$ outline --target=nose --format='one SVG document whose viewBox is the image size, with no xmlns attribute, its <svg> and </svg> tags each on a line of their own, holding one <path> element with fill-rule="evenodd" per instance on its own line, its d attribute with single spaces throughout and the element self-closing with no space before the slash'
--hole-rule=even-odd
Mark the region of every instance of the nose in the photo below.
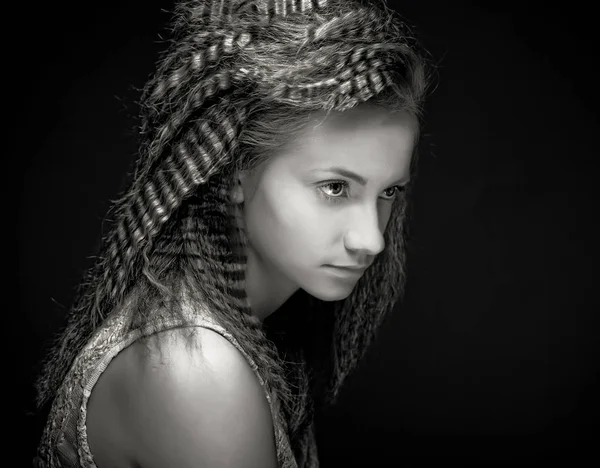
<svg viewBox="0 0 600 468">
<path fill-rule="evenodd" d="M 383 234 L 383 226 L 381 226 L 377 209 L 369 209 L 367 210 L 359 210 L 351 221 L 348 229 L 344 238 L 344 243 L 346 248 L 361 255 L 368 256 L 376 256 L 385 248 L 385 242 Z"/>
</svg>

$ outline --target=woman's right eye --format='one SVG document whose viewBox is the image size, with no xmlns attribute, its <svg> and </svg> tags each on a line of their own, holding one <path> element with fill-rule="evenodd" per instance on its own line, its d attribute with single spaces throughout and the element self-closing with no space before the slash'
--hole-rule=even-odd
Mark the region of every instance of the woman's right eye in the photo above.
<svg viewBox="0 0 600 468">
<path fill-rule="evenodd" d="M 343 181 L 331 181 L 320 185 L 317 189 L 317 193 L 324 198 L 329 201 L 338 202 L 342 199 L 347 197 L 342 195 L 343 191 L 348 188 L 347 182 Z"/>
<path fill-rule="evenodd" d="M 339 193 L 330 193 L 330 195 L 334 196 L 338 196 L 342 194 L 339 192 L 343 191 L 344 188 L 347 187 L 343 182 L 332 182 L 322 186 L 322 187 L 326 187 L 333 188 L 332 192 L 337 192 Z"/>
</svg>

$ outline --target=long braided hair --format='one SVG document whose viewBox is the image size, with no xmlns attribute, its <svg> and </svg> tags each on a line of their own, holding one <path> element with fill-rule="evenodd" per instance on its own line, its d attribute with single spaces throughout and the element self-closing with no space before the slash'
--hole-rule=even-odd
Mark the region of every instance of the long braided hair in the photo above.
<svg viewBox="0 0 600 468">
<path fill-rule="evenodd" d="M 300 290 L 265 325 L 251 313 L 244 290 L 246 237 L 233 221 L 234 207 L 228 198 L 235 170 L 252 168 L 273 155 L 292 133 L 307 125 L 314 112 L 342 112 L 367 101 L 391 111 L 406 110 L 420 118 L 429 82 L 429 60 L 406 23 L 383 3 L 340 0 L 191 0 L 178 2 L 174 12 L 171 43 L 161 57 L 156 72 L 144 88 L 141 99 L 141 143 L 131 185 L 112 207 L 113 227 L 103 239 L 97 260 L 82 282 L 63 331 L 47 353 L 37 385 L 38 408 L 52 400 L 77 355 L 95 331 L 127 296 L 136 295 L 130 329 L 150 319 L 157 305 L 173 314 L 181 313 L 179 297 L 183 287 L 201 300 L 255 360 L 267 389 L 277 395 L 282 409 L 276 417 L 286 427 L 295 450 L 299 449 L 317 407 L 333 404 L 345 378 L 358 364 L 382 320 L 400 298 L 404 281 L 405 216 L 408 198 L 407 191 L 394 202 L 393 214 L 384 234 L 386 247 L 345 300 L 324 303 Z"/>
</svg>

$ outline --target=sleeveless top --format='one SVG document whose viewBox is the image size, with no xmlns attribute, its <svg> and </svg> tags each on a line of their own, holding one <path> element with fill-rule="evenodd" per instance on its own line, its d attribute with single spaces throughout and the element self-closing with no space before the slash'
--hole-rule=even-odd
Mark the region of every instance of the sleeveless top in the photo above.
<svg viewBox="0 0 600 468">
<path fill-rule="evenodd" d="M 199 313 L 198 308 L 184 303 L 184 314 L 188 316 L 187 324 L 180 318 L 158 316 L 143 326 L 128 332 L 125 331 L 125 319 L 128 312 L 127 301 L 117 313 L 109 315 L 105 322 L 94 334 L 76 358 L 57 393 L 52 405 L 33 465 L 37 468 L 97 468 L 88 445 L 86 426 L 87 403 L 94 386 L 113 358 L 122 350 L 141 338 L 167 330 L 192 326 L 210 329 L 218 333 L 229 341 L 242 353 L 264 387 L 264 382 L 257 372 L 257 365 L 229 332 L 219 325 L 205 308 Z M 286 430 L 273 418 L 278 465 L 281 468 L 319 468 L 314 427 L 314 423 L 310 426 L 300 459 L 295 459 Z M 276 395 L 264 390 L 273 416 L 278 409 Z"/>
</svg>

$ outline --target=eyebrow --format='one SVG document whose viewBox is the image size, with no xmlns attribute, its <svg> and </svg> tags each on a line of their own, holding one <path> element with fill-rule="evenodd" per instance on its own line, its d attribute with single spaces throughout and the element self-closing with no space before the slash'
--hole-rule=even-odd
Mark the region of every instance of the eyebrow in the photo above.
<svg viewBox="0 0 600 468">
<path fill-rule="evenodd" d="M 326 168 L 321 168 L 312 170 L 311 172 L 321 172 L 323 171 L 336 173 L 343 176 L 348 178 L 354 180 L 363 186 L 367 184 L 368 180 L 358 174 L 343 167 L 337 166 Z M 399 179 L 393 184 L 405 184 L 409 182 L 409 179 Z"/>
</svg>

